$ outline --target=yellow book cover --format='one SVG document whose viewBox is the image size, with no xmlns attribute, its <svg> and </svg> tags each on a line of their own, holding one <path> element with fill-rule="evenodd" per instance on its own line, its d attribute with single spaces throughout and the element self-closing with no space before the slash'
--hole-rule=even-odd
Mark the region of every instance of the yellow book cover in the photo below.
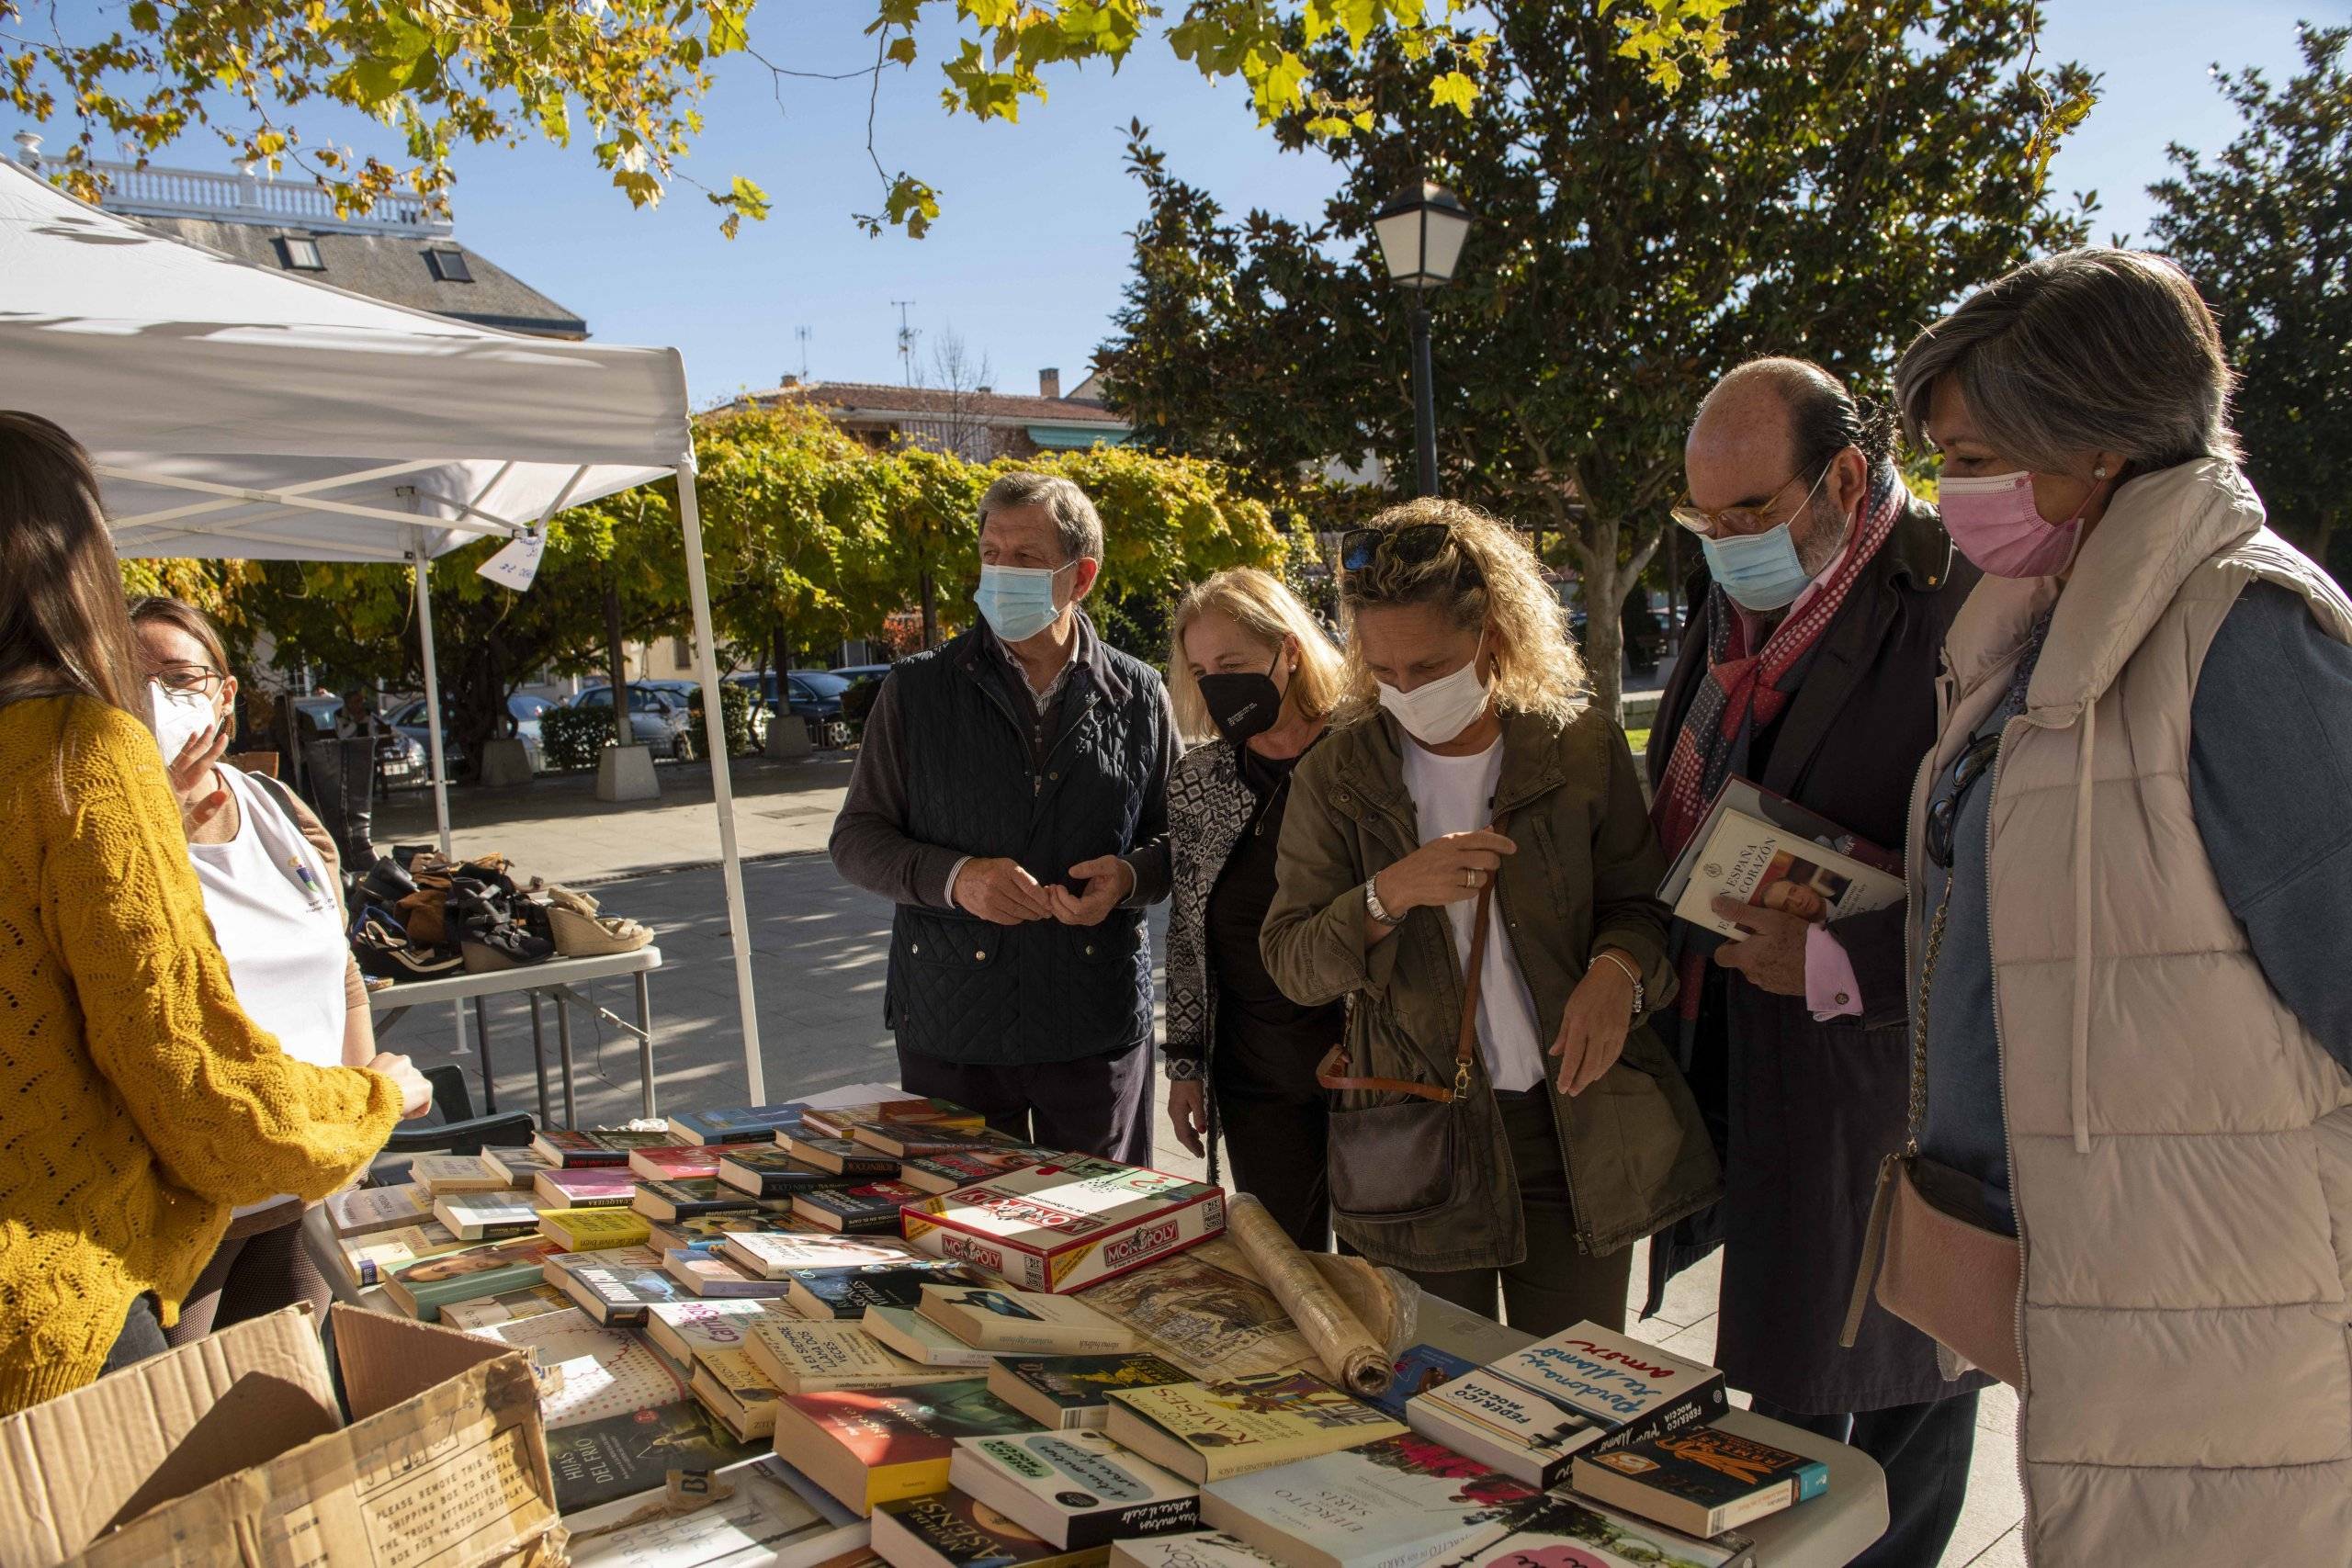
<svg viewBox="0 0 2352 1568">
<path fill-rule="evenodd" d="M 1303 1373 L 1269 1373 L 1213 1383 L 1192 1382 L 1107 1391 L 1109 1436 L 1152 1461 L 1202 1483 L 1402 1435 L 1408 1427 L 1317 1378 Z"/>
<path fill-rule="evenodd" d="M 752 1322 L 744 1348 L 752 1361 L 775 1388 L 789 1393 L 810 1393 L 840 1390 L 953 1381 L 969 1376 L 968 1370 L 923 1366 L 888 1348 L 856 1324 L 838 1321 L 807 1321 L 776 1317 Z"/>
<path fill-rule="evenodd" d="M 626 1208 L 555 1209 L 542 1212 L 538 1220 L 538 1232 L 568 1251 L 594 1251 L 643 1246 L 650 1235 L 650 1224 L 642 1216 Z"/>
</svg>

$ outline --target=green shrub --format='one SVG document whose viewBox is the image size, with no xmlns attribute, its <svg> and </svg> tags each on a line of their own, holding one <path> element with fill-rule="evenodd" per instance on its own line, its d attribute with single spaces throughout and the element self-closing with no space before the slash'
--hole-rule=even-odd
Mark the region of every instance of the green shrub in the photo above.
<svg viewBox="0 0 2352 1568">
<path fill-rule="evenodd" d="M 756 750 L 753 729 L 753 711 L 752 693 L 742 684 L 722 681 L 720 686 L 722 723 L 730 757 L 750 754 Z M 693 737 L 687 747 L 688 755 L 700 756 L 704 750 L 704 706 L 698 687 L 689 700 L 693 719 Z"/>
<path fill-rule="evenodd" d="M 613 739 L 612 711 L 606 707 L 549 707 L 540 715 L 541 744 L 547 766 L 552 771 L 575 772 L 594 768 L 602 749 Z"/>
</svg>

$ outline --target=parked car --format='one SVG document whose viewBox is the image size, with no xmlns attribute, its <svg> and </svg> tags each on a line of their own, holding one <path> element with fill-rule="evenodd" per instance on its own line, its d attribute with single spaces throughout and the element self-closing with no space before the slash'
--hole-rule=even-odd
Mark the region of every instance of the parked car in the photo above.
<svg viewBox="0 0 2352 1568">
<path fill-rule="evenodd" d="M 421 736 L 412 737 L 394 727 L 394 733 L 386 735 L 378 745 L 379 775 L 388 783 L 424 782 L 430 778 L 429 750 Z M 297 698 L 295 702 L 305 740 L 333 739 L 344 702 L 340 695 L 329 694 Z"/>
<path fill-rule="evenodd" d="M 675 759 L 694 754 L 692 716 L 685 694 L 694 688 L 686 682 L 631 682 L 628 688 L 632 738 L 637 744 L 647 746 L 656 757 Z M 596 708 L 609 713 L 613 704 L 609 684 L 586 687 L 571 698 L 567 705 L 573 708 Z"/>
<path fill-rule="evenodd" d="M 514 737 L 523 742 L 533 773 L 545 771 L 545 759 L 537 716 L 553 704 L 538 696 L 518 694 L 508 696 L 506 706 Z M 403 735 L 425 748 L 430 746 L 424 698 L 418 695 L 398 705 L 388 715 L 388 721 Z M 445 691 L 442 702 L 445 764 L 453 775 L 463 771 L 465 750 L 454 735 L 457 719 L 455 701 Z"/>
<path fill-rule="evenodd" d="M 515 738 L 522 740 L 529 756 L 531 770 L 535 774 L 545 770 L 545 756 L 540 715 L 556 705 L 551 700 L 536 694 L 515 694 L 509 696 L 507 703 L 508 712 L 514 722 Z"/>
<path fill-rule="evenodd" d="M 786 708 L 806 723 L 812 743 L 821 747 L 841 745 L 845 738 L 842 728 L 842 700 L 851 684 L 841 672 L 810 670 L 786 671 Z M 755 728 L 763 743 L 766 718 L 777 711 L 777 679 L 775 671 L 760 674 L 745 672 L 728 677 L 729 682 L 754 694 Z"/>
</svg>

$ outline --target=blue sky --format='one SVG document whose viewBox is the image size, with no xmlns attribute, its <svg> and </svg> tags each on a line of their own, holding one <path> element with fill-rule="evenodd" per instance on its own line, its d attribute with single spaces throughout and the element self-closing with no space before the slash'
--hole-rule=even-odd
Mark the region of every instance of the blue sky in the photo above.
<svg viewBox="0 0 2352 1568">
<path fill-rule="evenodd" d="M 771 82 L 763 71 L 734 62 L 707 107 L 707 131 L 691 163 L 696 175 L 720 187 L 733 173 L 757 179 L 775 199 L 772 218 L 726 242 L 700 193 L 680 186 L 659 211 L 634 212 L 584 154 L 539 147 L 462 151 L 455 208 L 459 236 L 582 315 L 600 339 L 678 344 L 701 404 L 801 370 L 797 327 L 808 327 L 808 369 L 824 379 L 898 381 L 898 299 L 929 347 L 950 330 L 989 364 L 1000 389 L 1034 389 L 1038 367 L 1055 366 L 1073 386 L 1106 332 L 1129 265 L 1128 231 L 1142 215 L 1141 192 L 1122 168 L 1126 122 L 1142 118 L 1181 176 L 1212 190 L 1232 212 L 1257 206 L 1311 219 L 1334 179 L 1324 159 L 1275 152 L 1234 83 L 1212 86 L 1151 39 L 1117 75 L 1098 67 L 1055 76 L 1052 99 L 1011 126 L 948 118 L 938 104 L 936 66 L 945 29 L 934 28 L 916 70 L 887 73 L 876 110 L 876 140 L 887 168 L 908 168 L 940 189 L 945 211 L 926 240 L 865 237 L 849 215 L 876 208 L 880 186 L 865 152 L 867 83 Z M 2050 0 L 2044 56 L 2080 60 L 2104 74 L 2104 98 L 2054 164 L 2058 189 L 2099 191 L 2096 237 L 2144 233 L 2147 183 L 2163 175 L 2168 139 L 2210 151 L 2228 141 L 2235 122 L 2207 74 L 2210 63 L 2291 73 L 2297 17 L 2327 17 L 2312 0 Z M 867 0 L 795 6 L 774 0 L 760 9 L 753 38 L 766 58 L 799 70 L 846 73 L 872 60 L 872 43 L 858 33 Z M 192 140 L 157 162 L 209 164 L 211 149 Z"/>
</svg>

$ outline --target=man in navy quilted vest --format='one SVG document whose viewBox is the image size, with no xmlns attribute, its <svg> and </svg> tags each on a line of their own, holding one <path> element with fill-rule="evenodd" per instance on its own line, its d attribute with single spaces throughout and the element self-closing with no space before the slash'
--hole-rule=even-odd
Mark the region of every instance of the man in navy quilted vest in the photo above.
<svg viewBox="0 0 2352 1568">
<path fill-rule="evenodd" d="M 895 665 L 874 704 L 830 852 L 844 879 L 896 903 L 885 1005 L 907 1091 L 943 1097 L 983 1113 L 996 1129 L 1051 1148 L 1147 1165 L 1150 1159 L 1152 982 L 1144 909 L 1167 895 L 1166 785 L 1179 748 L 1169 697 L 1154 669 L 1102 643 L 1081 605 L 1101 574 L 1102 523 L 1087 495 L 1067 479 L 1025 471 L 1000 478 L 980 501 L 979 623 L 945 645 Z"/>
</svg>

